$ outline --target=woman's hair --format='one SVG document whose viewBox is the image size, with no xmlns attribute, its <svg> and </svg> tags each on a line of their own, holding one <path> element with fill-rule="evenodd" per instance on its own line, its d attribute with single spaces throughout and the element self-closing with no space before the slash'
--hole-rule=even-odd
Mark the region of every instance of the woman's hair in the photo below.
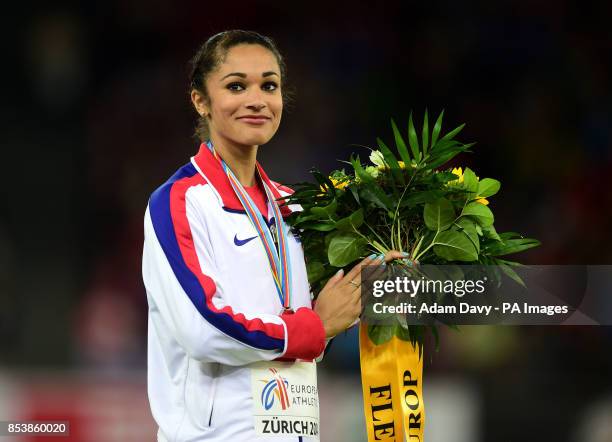
<svg viewBox="0 0 612 442">
<path fill-rule="evenodd" d="M 189 79 L 190 83 L 190 92 L 195 89 L 203 95 L 206 102 L 210 105 L 210 97 L 206 88 L 206 80 L 209 74 L 215 70 L 224 60 L 229 50 L 233 47 L 242 44 L 254 44 L 262 46 L 272 52 L 279 64 L 281 79 L 281 88 L 284 104 L 290 99 L 289 91 L 284 91 L 284 86 L 286 75 L 286 67 L 283 58 L 272 39 L 253 31 L 239 30 L 227 30 L 212 36 L 202 45 L 190 61 Z M 199 116 L 195 134 L 201 141 L 207 140 L 209 136 L 208 122 L 206 117 Z"/>
</svg>

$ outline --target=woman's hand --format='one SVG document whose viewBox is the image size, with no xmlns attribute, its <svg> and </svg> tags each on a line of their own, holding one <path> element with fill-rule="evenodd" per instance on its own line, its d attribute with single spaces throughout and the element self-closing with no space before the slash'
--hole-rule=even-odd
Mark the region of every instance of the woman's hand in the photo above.
<svg viewBox="0 0 612 442">
<path fill-rule="evenodd" d="M 344 276 L 342 269 L 332 277 L 331 277 L 317 298 L 314 309 L 321 319 L 325 328 L 326 338 L 330 338 L 347 329 L 359 316 L 362 310 L 360 285 L 362 266 L 380 264 L 407 257 L 399 251 L 389 251 L 384 257 L 373 255 L 365 259 L 360 263 L 356 265 Z"/>
</svg>

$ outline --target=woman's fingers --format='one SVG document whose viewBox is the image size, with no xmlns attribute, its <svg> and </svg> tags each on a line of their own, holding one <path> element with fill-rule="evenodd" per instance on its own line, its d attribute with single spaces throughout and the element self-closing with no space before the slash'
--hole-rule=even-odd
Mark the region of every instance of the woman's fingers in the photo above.
<svg viewBox="0 0 612 442">
<path fill-rule="evenodd" d="M 330 278 L 329 279 L 322 290 L 330 289 L 331 288 L 341 281 L 344 275 L 344 273 L 343 269 L 340 269 L 339 271 Z"/>
<path fill-rule="evenodd" d="M 360 284 L 360 278 L 361 266 L 371 264 L 378 260 L 377 255 L 371 255 L 366 258 L 359 263 L 354 266 L 346 275 L 343 280 L 348 284 L 352 282 L 351 285 Z"/>
<path fill-rule="evenodd" d="M 396 251 L 391 251 L 383 255 L 372 255 L 364 259 L 345 274 L 341 270 L 330 278 L 323 289 L 324 294 L 315 307 L 321 312 L 325 324 L 332 324 L 327 327 L 330 336 L 337 334 L 336 329 L 343 326 L 342 322 L 346 319 L 347 325 L 351 325 L 349 321 L 355 324 L 355 319 L 361 315 L 364 307 L 361 295 L 362 272 L 365 266 L 374 266 L 373 270 L 369 268 L 366 274 L 369 279 L 379 279 L 385 277 L 386 268 L 385 264 L 394 260 L 405 258 L 403 253 Z"/>
<path fill-rule="evenodd" d="M 377 279 L 385 274 L 387 270 L 386 264 L 385 262 L 381 262 L 380 264 L 373 266 L 369 266 L 374 268 L 368 269 L 367 274 L 367 278 L 370 279 Z M 362 274 L 362 278 L 363 280 L 363 276 Z"/>
<path fill-rule="evenodd" d="M 407 256 L 403 253 L 395 250 L 391 250 L 384 255 L 384 257 L 380 255 L 371 255 L 357 264 L 342 278 L 338 280 L 352 287 L 352 291 L 359 291 L 361 284 L 361 273 L 363 269 L 363 266 L 367 266 L 376 265 L 376 269 L 367 275 L 369 279 L 377 279 L 384 275 L 386 270 L 384 265 L 379 264 L 385 264 L 396 259 L 401 259 Z"/>
<path fill-rule="evenodd" d="M 356 271 L 360 281 L 364 281 L 364 276 L 362 273 L 364 269 L 363 265 L 367 265 L 369 267 L 375 267 L 372 269 L 368 269 L 365 276 L 370 281 L 376 280 L 385 277 L 388 269 L 385 265 L 397 259 L 405 259 L 407 255 L 405 253 L 394 250 L 391 250 L 382 257 L 381 255 L 376 256 L 375 258 L 366 263 L 352 269 Z"/>
<path fill-rule="evenodd" d="M 397 251 L 395 250 L 391 250 L 385 254 L 385 258 L 384 261 L 386 262 L 390 262 L 396 259 L 404 259 L 408 257 L 408 255 L 402 252 Z"/>
</svg>

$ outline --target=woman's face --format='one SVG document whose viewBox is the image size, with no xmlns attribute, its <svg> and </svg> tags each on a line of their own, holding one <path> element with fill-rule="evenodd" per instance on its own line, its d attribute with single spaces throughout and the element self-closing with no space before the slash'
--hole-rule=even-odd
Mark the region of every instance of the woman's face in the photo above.
<svg viewBox="0 0 612 442">
<path fill-rule="evenodd" d="M 283 107 L 281 91 L 280 69 L 274 54 L 264 47 L 254 44 L 241 44 L 230 49 L 227 53 L 225 59 L 216 70 L 210 73 L 206 81 L 207 90 L 210 99 L 208 104 L 197 91 L 192 92 L 192 100 L 198 112 L 208 115 L 207 119 L 212 140 L 223 139 L 241 145 L 253 146 L 267 143 L 276 132 L 280 123 Z"/>
</svg>

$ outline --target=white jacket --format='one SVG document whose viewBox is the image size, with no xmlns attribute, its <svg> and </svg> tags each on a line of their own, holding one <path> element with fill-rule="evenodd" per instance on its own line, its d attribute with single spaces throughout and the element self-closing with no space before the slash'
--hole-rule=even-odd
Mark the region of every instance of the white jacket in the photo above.
<svg viewBox="0 0 612 442">
<path fill-rule="evenodd" d="M 289 243 L 292 271 L 292 307 L 296 313 L 279 315 L 282 308 L 262 244 L 243 209 L 219 163 L 203 143 L 197 155 L 151 195 L 145 216 L 144 228 L 143 275 L 149 308 L 148 337 L 148 392 L 152 413 L 159 426 L 158 439 L 172 442 L 267 441 L 273 442 L 307 440 L 299 437 L 269 439 L 256 437 L 253 424 L 249 363 L 280 358 L 312 360 L 321 355 L 325 347 L 325 334 L 321 320 L 313 310 L 301 244 L 290 234 Z M 286 196 L 291 190 L 270 181 L 264 171 L 262 177 L 276 197 Z M 292 212 L 288 207 L 282 207 L 283 217 Z"/>
</svg>

